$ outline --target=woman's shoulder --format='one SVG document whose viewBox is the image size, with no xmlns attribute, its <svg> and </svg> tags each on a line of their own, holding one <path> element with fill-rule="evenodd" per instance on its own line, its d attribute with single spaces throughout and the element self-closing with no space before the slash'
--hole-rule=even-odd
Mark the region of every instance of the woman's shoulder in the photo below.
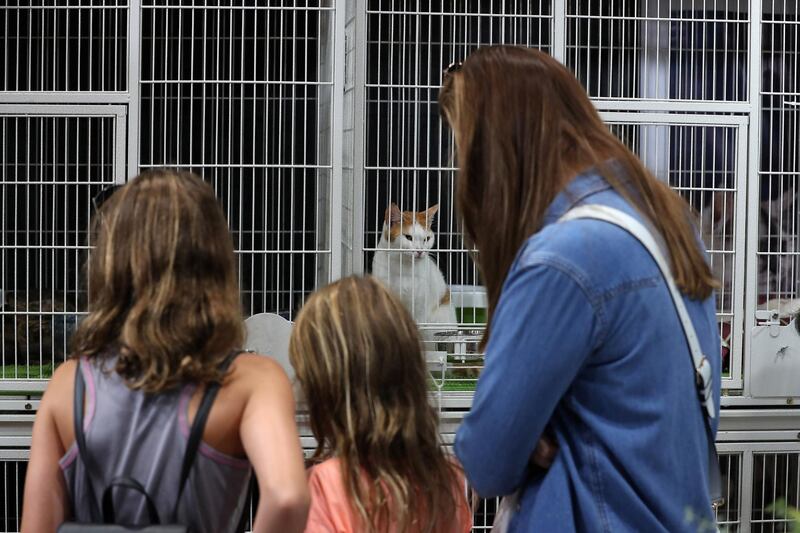
<svg viewBox="0 0 800 533">
<path fill-rule="evenodd" d="M 231 376 L 235 381 L 254 382 L 263 382 L 263 380 L 273 381 L 274 380 L 288 382 L 288 376 L 279 363 L 274 359 L 266 355 L 252 352 L 243 352 L 236 357 L 231 366 Z"/>
<path fill-rule="evenodd" d="M 653 278 L 659 275 L 658 267 L 644 247 L 629 233 L 619 226 L 595 219 L 578 219 L 550 224 L 527 240 L 520 251 L 515 267 L 521 269 L 537 266 L 551 267 L 563 272 L 586 288 L 601 291 L 622 281 L 643 278 Z"/>
</svg>

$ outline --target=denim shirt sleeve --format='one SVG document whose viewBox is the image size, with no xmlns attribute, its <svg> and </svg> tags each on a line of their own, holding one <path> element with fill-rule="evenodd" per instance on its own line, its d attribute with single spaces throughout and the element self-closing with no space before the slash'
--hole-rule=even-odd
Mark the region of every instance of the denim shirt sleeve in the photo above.
<svg viewBox="0 0 800 533">
<path fill-rule="evenodd" d="M 586 283 L 567 266 L 555 261 L 549 264 L 538 263 L 513 270 L 506 282 L 493 318 L 491 336 L 487 347 L 485 366 L 477 385 L 471 410 L 458 430 L 455 445 L 455 451 L 473 487 L 484 497 L 510 494 L 524 481 L 530 456 L 556 407 L 599 340 L 600 316 L 595 310 Z"/>
</svg>

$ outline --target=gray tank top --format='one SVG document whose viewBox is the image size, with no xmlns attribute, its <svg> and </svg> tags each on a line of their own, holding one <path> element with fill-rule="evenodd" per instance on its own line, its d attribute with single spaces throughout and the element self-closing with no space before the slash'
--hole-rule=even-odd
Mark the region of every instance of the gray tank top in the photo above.
<svg viewBox="0 0 800 533">
<path fill-rule="evenodd" d="M 90 362 L 82 358 L 81 367 L 86 385 L 85 435 L 89 457 L 95 457 L 91 482 L 95 494 L 99 499 L 108 482 L 118 476 L 129 476 L 140 482 L 154 501 L 162 521 L 169 521 L 177 493 L 181 467 L 190 429 L 188 417 L 189 400 L 196 389 L 196 385 L 188 384 L 173 391 L 149 395 L 129 389 L 119 375 L 113 371 L 115 359 L 108 359 L 104 363 Z M 187 525 L 194 532 L 234 532 L 244 507 L 252 469 L 248 461 L 221 453 L 202 441 L 178 508 L 178 522 Z M 78 453 L 77 445 L 73 444 L 60 461 L 73 509 L 73 521 L 91 523 L 89 493 L 86 471 Z M 114 499 L 117 522 L 146 525 L 148 521 L 144 498 L 137 493 L 115 488 Z"/>
</svg>

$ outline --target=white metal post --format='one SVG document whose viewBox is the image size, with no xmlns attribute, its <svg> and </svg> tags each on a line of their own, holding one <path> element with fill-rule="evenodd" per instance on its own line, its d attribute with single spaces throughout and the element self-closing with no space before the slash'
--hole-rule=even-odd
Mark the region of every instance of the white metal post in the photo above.
<svg viewBox="0 0 800 533">
<path fill-rule="evenodd" d="M 747 214 L 747 231 L 745 239 L 746 260 L 745 265 L 744 338 L 744 371 L 743 396 L 750 397 L 751 361 L 753 357 L 751 332 L 755 326 L 755 317 L 758 295 L 758 257 L 760 202 L 761 107 L 762 19 L 762 0 L 750 0 L 749 7 L 750 33 L 749 31 L 748 68 L 749 129 Z"/>
<path fill-rule="evenodd" d="M 553 0 L 552 9 L 551 39 L 552 45 L 552 53 L 553 57 L 563 64 L 566 64 L 567 51 L 566 48 L 566 33 L 567 25 L 566 21 L 567 9 L 566 0 Z"/>
<path fill-rule="evenodd" d="M 332 71 L 333 75 L 332 96 L 332 120 L 330 125 L 331 139 L 331 160 L 332 166 L 329 196 L 329 247 L 331 255 L 330 260 L 330 281 L 341 278 L 342 270 L 342 224 L 343 166 L 343 137 L 344 99 L 345 85 L 344 80 L 345 68 L 345 32 L 346 10 L 343 2 L 336 3 L 334 18 Z"/>
<path fill-rule="evenodd" d="M 127 119 L 127 161 L 129 178 L 136 176 L 139 172 L 140 156 L 139 158 L 140 128 L 139 112 L 140 106 L 140 60 L 141 32 L 140 27 L 141 11 L 140 0 L 129 0 L 128 17 L 128 40 L 127 87 L 129 97 Z"/>
<path fill-rule="evenodd" d="M 353 184 L 352 265 L 353 273 L 362 274 L 366 271 L 364 255 L 364 249 L 365 241 L 364 237 L 366 212 L 364 193 L 365 185 L 365 174 L 364 167 L 365 163 L 366 91 L 367 9 L 366 0 L 347 0 L 355 5 L 354 14 L 355 18 L 353 35 L 354 41 L 353 119 Z"/>
</svg>

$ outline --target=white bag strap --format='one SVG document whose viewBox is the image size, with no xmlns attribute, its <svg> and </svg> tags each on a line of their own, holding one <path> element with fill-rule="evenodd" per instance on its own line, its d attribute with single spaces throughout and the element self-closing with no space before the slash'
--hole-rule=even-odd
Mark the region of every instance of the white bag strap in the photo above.
<svg viewBox="0 0 800 533">
<path fill-rule="evenodd" d="M 715 444 L 711 430 L 710 421 L 715 418 L 716 412 L 712 389 L 712 371 L 710 363 L 702 352 L 696 332 L 684 303 L 683 298 L 674 281 L 669 265 L 661 252 L 661 248 L 651 232 L 641 223 L 629 215 L 615 208 L 596 204 L 588 204 L 573 208 L 561 217 L 560 221 L 588 218 L 601 220 L 617 225 L 639 240 L 648 251 L 660 269 L 669 289 L 676 310 L 682 325 L 691 355 L 701 408 L 705 412 L 704 421 L 708 444 L 709 491 L 714 511 L 726 501 L 722 496 L 721 478 Z"/>
</svg>

